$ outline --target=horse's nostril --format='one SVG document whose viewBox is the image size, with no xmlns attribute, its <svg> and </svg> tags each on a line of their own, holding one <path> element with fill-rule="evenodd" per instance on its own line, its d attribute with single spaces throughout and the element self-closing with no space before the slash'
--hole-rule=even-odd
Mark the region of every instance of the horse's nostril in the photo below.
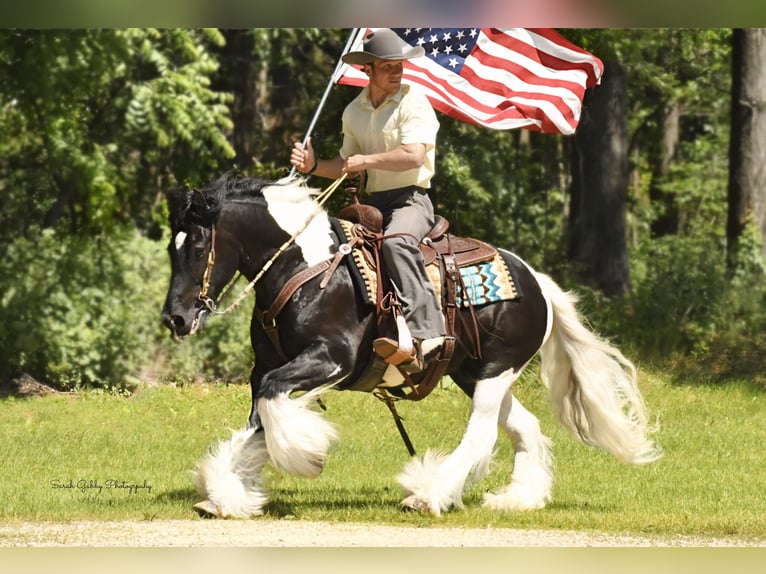
<svg viewBox="0 0 766 574">
<path fill-rule="evenodd" d="M 176 315 L 163 315 L 163 321 L 166 326 L 174 332 L 179 330 L 184 327 L 185 323 L 184 319 L 180 316 Z"/>
</svg>

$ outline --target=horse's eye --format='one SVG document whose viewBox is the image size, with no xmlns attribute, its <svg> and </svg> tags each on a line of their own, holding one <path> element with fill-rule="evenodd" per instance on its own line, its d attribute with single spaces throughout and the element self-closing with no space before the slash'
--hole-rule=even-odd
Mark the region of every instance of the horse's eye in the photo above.
<svg viewBox="0 0 766 574">
<path fill-rule="evenodd" d="M 194 256 L 196 260 L 199 260 L 203 258 L 206 252 L 205 248 L 201 246 L 195 246 L 193 252 Z"/>
</svg>

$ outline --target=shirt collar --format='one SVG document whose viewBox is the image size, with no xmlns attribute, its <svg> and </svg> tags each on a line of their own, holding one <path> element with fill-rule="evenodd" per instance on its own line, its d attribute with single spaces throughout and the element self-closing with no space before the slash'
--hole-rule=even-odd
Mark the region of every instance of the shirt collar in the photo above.
<svg viewBox="0 0 766 574">
<path fill-rule="evenodd" d="M 398 91 L 388 96 L 378 108 L 379 109 L 381 108 L 389 102 L 393 102 L 400 103 L 404 95 L 410 90 L 410 85 L 402 83 Z M 362 95 L 362 103 L 365 108 L 370 110 L 374 109 L 371 102 L 369 92 L 369 85 L 363 89 Z"/>
</svg>

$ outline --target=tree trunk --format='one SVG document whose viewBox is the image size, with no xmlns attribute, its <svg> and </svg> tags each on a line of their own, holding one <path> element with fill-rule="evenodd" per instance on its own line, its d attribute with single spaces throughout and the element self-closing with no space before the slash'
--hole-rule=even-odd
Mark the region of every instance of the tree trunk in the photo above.
<svg viewBox="0 0 766 574">
<path fill-rule="evenodd" d="M 665 181 L 680 139 L 680 108 L 677 101 L 671 101 L 662 111 L 661 123 L 662 129 L 662 137 L 659 143 L 658 156 L 653 164 L 652 182 L 649 191 L 650 200 L 660 213 L 651 225 L 652 235 L 656 237 L 677 234 L 679 227 L 679 215 L 678 206 L 673 196 L 662 191 L 659 184 Z"/>
<path fill-rule="evenodd" d="M 600 289 L 606 296 L 622 296 L 630 290 L 630 277 L 627 254 L 626 229 L 626 201 L 629 182 L 628 155 L 629 143 L 627 121 L 627 79 L 624 67 L 618 61 L 606 61 L 601 85 L 586 92 L 583 111 L 573 147 L 572 186 L 570 209 L 570 257 L 577 280 Z"/>
<path fill-rule="evenodd" d="M 260 93 L 258 88 L 266 85 L 259 76 L 259 63 L 254 55 L 255 40 L 252 29 L 224 29 L 222 32 L 226 40 L 221 56 L 221 68 L 217 76 L 218 88 L 233 93 L 234 99 L 231 110 L 234 127 L 232 141 L 236 153 L 235 162 L 240 169 L 249 169 L 259 158 L 259 144 L 263 138 L 263 128 L 258 113 Z"/>
<path fill-rule="evenodd" d="M 736 258 L 741 237 L 748 223 L 754 225 L 762 242 L 761 255 L 766 258 L 766 69 L 762 66 L 766 58 L 766 29 L 735 29 L 733 35 L 730 158 L 728 198 L 727 243 L 727 259 L 731 269 Z"/>
</svg>

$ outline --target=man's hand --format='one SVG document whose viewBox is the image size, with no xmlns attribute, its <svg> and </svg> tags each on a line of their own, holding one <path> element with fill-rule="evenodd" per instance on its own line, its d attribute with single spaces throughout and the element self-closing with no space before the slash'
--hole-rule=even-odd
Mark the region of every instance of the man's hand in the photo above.
<svg viewBox="0 0 766 574">
<path fill-rule="evenodd" d="M 306 173 L 310 171 L 314 168 L 316 160 L 315 152 L 311 143 L 311 138 L 309 137 L 306 142 L 306 146 L 305 149 L 300 142 L 295 142 L 291 152 L 290 161 L 291 164 L 302 173 Z"/>
</svg>

